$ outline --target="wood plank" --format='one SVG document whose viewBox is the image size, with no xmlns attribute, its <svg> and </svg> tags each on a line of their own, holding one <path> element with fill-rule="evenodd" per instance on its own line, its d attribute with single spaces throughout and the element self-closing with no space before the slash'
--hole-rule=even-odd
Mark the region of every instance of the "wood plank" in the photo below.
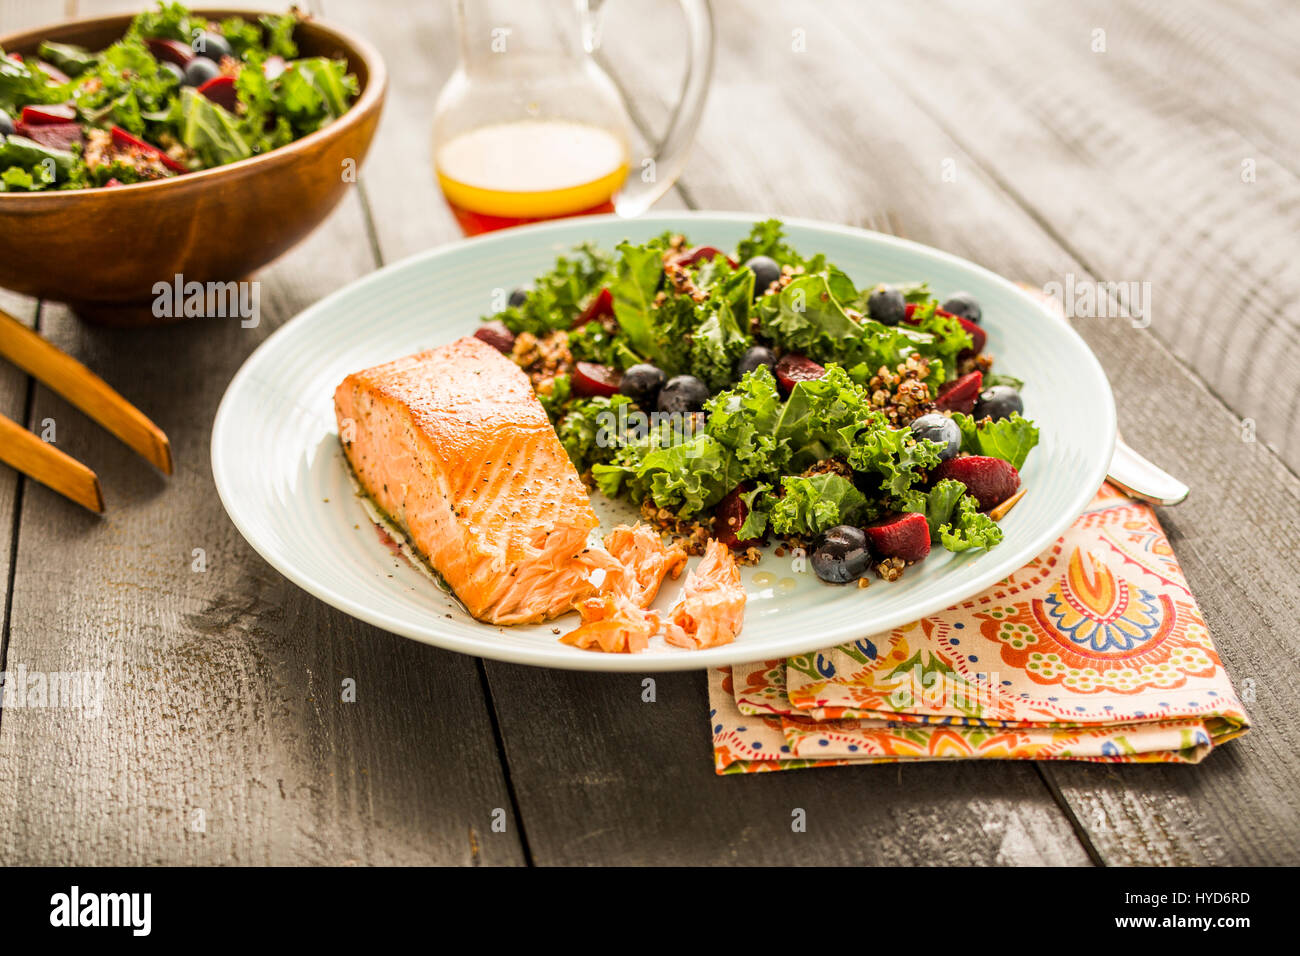
<svg viewBox="0 0 1300 956">
<path fill-rule="evenodd" d="M 8 665 L 34 671 L 103 671 L 102 716 L 83 716 L 79 709 L 5 709 L 0 725 L 0 859 L 7 863 L 331 863 L 518 863 L 524 859 L 478 670 L 472 661 L 368 628 L 306 596 L 265 564 L 231 526 L 216 496 L 207 459 L 212 417 L 226 384 L 246 356 L 276 327 L 318 297 L 374 267 L 358 193 L 352 193 L 312 238 L 262 272 L 262 323 L 254 330 L 221 319 L 150 330 L 106 330 L 84 326 L 63 311 L 50 311 L 43 330 L 158 420 L 173 440 L 178 472 L 168 481 L 54 395 L 38 390 L 35 417 L 55 420 L 59 447 L 96 466 L 104 481 L 109 514 L 96 520 L 41 488 L 29 486 L 22 512 Z M 343 680 L 356 680 L 356 703 L 340 701 Z M 504 813 L 505 833 L 491 829 L 497 809 Z M 207 570 L 194 570 L 198 547 Z"/>
<path fill-rule="evenodd" d="M 1093 0 L 1058 11 L 1066 23 L 1102 25 L 1119 40 L 1107 49 L 1111 68 L 1125 71 L 1126 83 L 1148 90 L 1173 84 L 1180 98 L 1203 109 L 1218 124 L 1235 129 L 1293 173 L 1300 173 L 1300 130 L 1294 120 L 1294 104 L 1300 96 L 1300 73 L 1283 67 L 1294 59 L 1294 38 L 1300 34 L 1300 8 L 1283 0 L 1255 0 L 1229 5 L 1207 0 L 1169 4 L 1151 0 L 1128 3 Z"/>
<path fill-rule="evenodd" d="M 836 220 L 891 231 L 971 258 L 1005 275 L 1039 284 L 1068 272 L 1087 278 L 1087 270 L 1046 228 L 1038 209 L 1027 209 L 947 132 L 949 126 L 998 144 L 996 171 L 1039 164 L 1049 171 L 1064 168 L 1055 148 L 1040 145 L 1036 129 L 1004 129 L 995 137 L 984 133 L 1003 116 L 997 104 L 966 103 L 967 112 L 940 126 L 920 106 L 927 100 L 882 67 L 885 45 L 910 52 L 909 69 L 920 72 L 919 49 L 959 49 L 944 31 L 958 31 L 972 19 L 937 14 L 919 5 L 878 5 L 888 22 L 865 21 L 852 4 L 718 4 L 719 20 L 732 25 L 721 39 L 719 70 L 727 85 L 716 89 L 684 185 L 707 206 Z M 1120 409 L 1121 426 L 1130 442 L 1192 484 L 1189 502 L 1161 514 L 1233 679 L 1254 681 L 1254 731 L 1196 768 L 1042 765 L 1103 859 L 1114 863 L 1296 863 L 1298 850 L 1288 836 L 1300 829 L 1298 738 L 1286 698 L 1300 675 L 1291 623 L 1300 608 L 1300 566 L 1293 544 L 1300 532 L 1297 510 L 1300 482 L 1262 442 L 1242 442 L 1239 420 L 1148 331 L 1122 323 L 1086 320 L 1075 324 L 1107 367 Z M 1000 48 L 991 32 L 979 40 L 983 86 L 1021 50 Z M 1202 264 L 1196 283 L 1218 287 L 1234 263 Z M 646 20 L 640 69 L 668 37 Z M 1159 225 L 1140 217 L 1110 237 L 1116 245 Z M 931 86 L 954 98 L 970 80 L 937 76 Z M 1068 215 L 1051 229 L 1073 239 L 1080 217 Z M 952 158 L 957 181 L 941 181 L 940 161 Z M 1090 179 L 1076 201 L 1107 193 Z M 807 53 L 793 53 L 790 38 L 803 29 Z M 1105 113 L 1108 100 L 1090 101 L 1089 110 Z M 1049 78 L 1070 72 L 1067 60 Z"/>
<path fill-rule="evenodd" d="M 0 669 L 2 669 L 8 642 L 11 563 L 12 552 L 16 544 L 17 506 L 21 487 L 27 480 L 11 468 L 0 466 Z M 27 402 L 30 386 L 29 377 L 5 363 L 0 363 L 0 414 L 27 426 Z M 34 313 L 31 303 L 9 292 L 0 290 L 0 307 L 10 311 L 18 309 L 17 317 L 31 325 L 31 318 L 24 311 Z"/>
<path fill-rule="evenodd" d="M 538 864 L 727 865 L 1086 865 L 1087 856 L 1029 764 L 955 763 L 857 767 L 720 777 L 712 771 L 706 685 L 700 674 L 600 675 L 488 664 L 516 792 L 527 823 L 530 847 Z M 656 702 L 642 702 L 643 680 L 654 679 Z M 792 831 L 793 812 L 805 811 L 807 832 Z"/>
</svg>

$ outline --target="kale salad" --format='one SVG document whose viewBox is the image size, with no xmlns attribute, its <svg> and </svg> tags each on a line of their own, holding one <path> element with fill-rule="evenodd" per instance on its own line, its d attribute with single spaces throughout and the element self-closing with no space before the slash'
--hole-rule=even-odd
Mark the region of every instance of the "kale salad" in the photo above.
<svg viewBox="0 0 1300 956">
<path fill-rule="evenodd" d="M 0 193 L 108 187 L 160 179 L 224 165 L 281 147 L 329 124 L 346 112 L 359 91 L 343 60 L 300 56 L 294 39 L 299 13 L 246 19 L 237 15 L 216 22 L 194 15 L 178 3 L 160 3 L 158 9 L 136 16 L 122 38 L 101 51 L 44 41 L 33 58 L 0 50 Z"/>
<path fill-rule="evenodd" d="M 997 520 L 1021 495 L 1019 471 L 1038 439 L 1037 428 L 1022 415 L 1021 381 L 993 373 L 979 302 L 957 291 L 940 301 L 926 284 L 859 286 L 821 254 L 805 255 L 787 244 L 779 220 L 760 221 L 731 254 L 669 233 L 642 244 L 623 242 L 612 255 L 586 244 L 561 258 L 529 288 L 514 291 L 501 311 L 485 318 L 475 335 L 512 357 L 529 376 L 567 451 L 589 486 L 640 506 L 643 518 L 698 551 L 713 536 L 753 561 L 774 537 L 779 547 L 804 548 L 822 580 L 865 585 L 869 571 L 889 581 L 938 547 L 954 552 L 994 548 L 1003 538 Z"/>
</svg>

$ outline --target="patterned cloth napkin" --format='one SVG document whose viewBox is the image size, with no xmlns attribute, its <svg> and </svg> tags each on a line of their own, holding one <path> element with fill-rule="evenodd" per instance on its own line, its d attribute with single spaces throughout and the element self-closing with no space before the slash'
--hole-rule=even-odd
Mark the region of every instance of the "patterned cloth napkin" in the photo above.
<svg viewBox="0 0 1300 956">
<path fill-rule="evenodd" d="M 709 691 L 716 771 L 721 774 L 869 762 L 968 758 L 1063 759 L 1115 762 L 1199 762 L 1217 745 L 1247 732 L 1248 718 L 1217 655 L 1199 609 L 1152 509 L 1105 486 L 1065 535 L 1026 566 L 982 594 L 948 610 L 887 633 L 811 654 L 710 671 Z"/>
</svg>

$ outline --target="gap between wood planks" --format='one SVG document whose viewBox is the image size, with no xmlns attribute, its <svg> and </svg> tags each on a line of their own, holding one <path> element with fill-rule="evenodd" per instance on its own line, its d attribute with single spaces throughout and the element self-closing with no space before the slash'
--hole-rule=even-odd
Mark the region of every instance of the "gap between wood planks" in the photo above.
<svg viewBox="0 0 1300 956">
<path fill-rule="evenodd" d="M 17 472 L 15 481 L 9 545 L 9 563 L 7 568 L 3 614 L 0 618 L 0 674 L 7 672 L 7 661 L 12 625 L 13 599 L 17 570 L 20 530 L 27 476 L 21 472 Z M 26 428 L 34 427 L 35 396 L 36 384 L 34 377 L 27 375 L 25 379 L 24 399 L 20 422 Z M 43 301 L 36 300 L 32 327 L 39 332 Z M 0 707 L 0 723 L 2 723 L 4 707 Z"/>
<path fill-rule="evenodd" d="M 500 724 L 500 720 L 485 663 L 483 658 L 479 657 L 475 661 L 486 703 L 493 735 L 502 769 L 504 783 L 511 806 L 511 811 L 518 829 L 518 838 L 526 866 L 533 867 L 537 865 L 528 839 L 527 828 L 518 794 L 511 772 L 504 736 Z"/>
</svg>

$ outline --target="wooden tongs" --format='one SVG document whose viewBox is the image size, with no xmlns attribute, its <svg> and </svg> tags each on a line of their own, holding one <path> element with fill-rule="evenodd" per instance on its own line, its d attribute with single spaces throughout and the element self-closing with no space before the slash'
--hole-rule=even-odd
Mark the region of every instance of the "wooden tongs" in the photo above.
<svg viewBox="0 0 1300 956">
<path fill-rule="evenodd" d="M 93 372 L 0 309 L 0 355 L 55 391 L 167 475 L 173 471 L 170 443 L 162 430 Z M 41 439 L 7 417 L 0 415 L 0 460 L 96 513 L 104 512 L 104 501 L 98 477 L 90 468 Z"/>
</svg>

